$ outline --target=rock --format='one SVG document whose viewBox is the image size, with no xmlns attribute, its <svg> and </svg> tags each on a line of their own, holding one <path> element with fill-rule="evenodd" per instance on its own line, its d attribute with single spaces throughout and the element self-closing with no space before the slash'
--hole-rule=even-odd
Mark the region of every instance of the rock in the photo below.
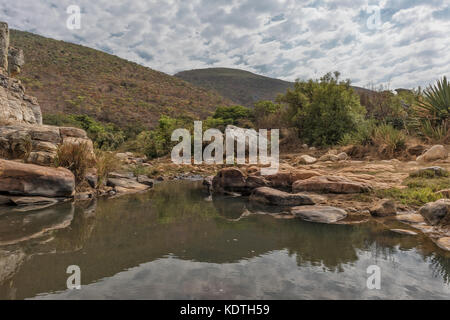
<svg viewBox="0 0 450 320">
<path fill-rule="evenodd" d="M 88 138 L 86 132 L 83 130 L 78 128 L 66 127 L 61 127 L 59 128 L 60 132 L 60 135 L 62 138 L 69 137 L 86 139 Z"/>
<path fill-rule="evenodd" d="M 317 159 L 311 156 L 307 155 L 303 155 L 298 158 L 299 165 L 300 164 L 309 165 L 313 164 L 317 162 Z"/>
<path fill-rule="evenodd" d="M 213 186 L 213 191 L 221 193 L 222 191 L 240 192 L 243 190 L 248 190 L 245 177 L 243 173 L 239 169 L 233 168 L 225 168 L 220 170 L 216 176 L 214 177 L 212 182 Z"/>
<path fill-rule="evenodd" d="M 4 205 L 13 204 L 10 198 L 11 197 L 0 195 L 0 205 Z"/>
<path fill-rule="evenodd" d="M 107 182 L 107 186 L 109 186 L 114 187 L 116 191 L 120 192 L 118 188 L 118 187 L 121 188 L 134 190 L 141 191 L 151 188 L 147 185 L 142 184 L 136 181 L 131 179 L 121 178 L 108 178 Z"/>
<path fill-rule="evenodd" d="M 356 182 L 346 178 L 337 176 L 316 176 L 306 180 L 302 180 L 296 181 L 293 185 L 293 192 L 309 192 L 330 193 L 345 194 L 358 193 L 368 192 L 371 188 L 368 184 L 360 182 Z"/>
<path fill-rule="evenodd" d="M 111 172 L 108 174 L 108 178 L 126 179 L 131 179 L 135 181 L 137 181 L 137 180 L 132 172 L 119 173 L 117 172 Z"/>
<path fill-rule="evenodd" d="M 346 211 L 338 208 L 327 206 L 301 206 L 299 207 L 295 207 L 291 209 L 291 213 L 295 216 L 307 221 L 321 223 L 335 223 L 348 217 Z"/>
<path fill-rule="evenodd" d="M 437 240 L 436 244 L 442 249 L 448 251 L 450 251 L 450 237 L 444 237 Z"/>
<path fill-rule="evenodd" d="M 48 206 L 56 204 L 59 202 L 57 199 L 44 197 L 11 197 L 11 202 L 18 206 Z"/>
<path fill-rule="evenodd" d="M 433 166 L 433 167 L 422 168 L 410 174 L 410 177 L 445 177 L 449 175 L 448 171 L 445 169 L 441 167 L 437 166 Z"/>
<path fill-rule="evenodd" d="M 338 156 L 336 155 L 330 154 L 326 154 L 324 155 L 318 159 L 320 160 L 318 161 L 326 162 L 324 161 L 329 161 L 336 162 L 340 160 Z"/>
<path fill-rule="evenodd" d="M 390 229 L 390 231 L 400 234 L 405 235 L 410 235 L 415 236 L 418 234 L 415 232 L 410 230 L 400 229 Z"/>
<path fill-rule="evenodd" d="M 435 202 L 428 203 L 419 209 L 419 214 L 421 214 L 429 224 L 434 225 L 432 226 L 439 224 L 450 212 L 450 199 L 441 199 Z"/>
<path fill-rule="evenodd" d="M 114 155 L 117 157 L 115 158 L 118 158 L 120 160 L 126 160 L 128 159 L 128 155 L 125 153 L 118 153 Z"/>
<path fill-rule="evenodd" d="M 382 199 L 369 210 L 372 216 L 377 217 L 381 217 L 392 216 L 396 215 L 397 211 L 396 205 L 394 200 L 386 199 Z"/>
<path fill-rule="evenodd" d="M 443 160 L 447 159 L 448 155 L 448 153 L 444 146 L 440 145 L 436 145 L 432 147 L 422 155 L 417 158 L 418 163 L 419 162 L 430 162 L 438 160 Z"/>
<path fill-rule="evenodd" d="M 250 201 L 254 201 L 270 205 L 289 206 L 311 205 L 315 203 L 311 198 L 306 195 L 300 194 L 292 194 L 271 188 L 267 187 L 262 187 L 254 190 L 253 191 L 250 197 Z"/>
<path fill-rule="evenodd" d="M 64 168 L 52 168 L 29 164 L 25 164 L 17 162 L 5 160 L 0 160 L 0 192 L 13 195 L 34 196 L 39 196 L 52 198 L 55 197 L 72 197 L 75 189 L 75 179 L 73 173 Z"/>
<path fill-rule="evenodd" d="M 396 219 L 402 222 L 413 224 L 420 224 L 425 223 L 425 221 L 422 215 L 418 214 L 402 214 L 396 216 Z"/>
<path fill-rule="evenodd" d="M 450 198 L 450 189 L 443 189 L 445 190 L 441 190 L 437 192 L 436 193 L 436 194 L 440 194 L 441 195 L 445 198 Z"/>
<path fill-rule="evenodd" d="M 12 47 L 9 47 L 8 54 L 8 71 L 11 76 L 15 76 L 21 72 L 21 69 L 25 62 L 23 51 L 24 50 Z"/>
<path fill-rule="evenodd" d="M 8 69 L 8 58 L 9 38 L 9 29 L 8 24 L 4 22 L 0 22 L 0 73 L 5 73 Z"/>
<path fill-rule="evenodd" d="M 296 181 L 300 180 L 304 180 L 308 179 L 312 177 L 318 176 L 322 175 L 319 172 L 311 170 L 302 170 L 299 169 L 291 171 L 291 184 L 292 184 Z"/>
<path fill-rule="evenodd" d="M 259 176 L 248 176 L 246 180 L 246 184 L 247 188 L 252 189 L 269 186 L 269 182 L 264 179 L 263 177 Z"/>
<path fill-rule="evenodd" d="M 38 152 L 31 152 L 28 157 L 26 161 L 29 163 L 43 166 L 47 166 L 51 165 L 54 161 L 55 157 L 54 153 L 40 151 Z"/>
<path fill-rule="evenodd" d="M 137 181 L 142 184 L 146 185 L 150 187 L 153 187 L 154 185 L 154 180 L 144 175 L 140 175 L 137 177 Z"/>
<path fill-rule="evenodd" d="M 92 169 L 88 171 L 85 176 L 85 179 L 88 183 L 91 188 L 96 189 L 98 186 L 98 178 L 97 171 L 96 169 Z"/>
<path fill-rule="evenodd" d="M 165 177 L 163 176 L 159 176 L 159 178 L 158 176 L 156 180 L 160 182 L 161 182 L 165 181 Z"/>
<path fill-rule="evenodd" d="M 276 188 L 289 188 L 292 184 L 292 176 L 291 171 L 283 170 L 279 170 L 276 174 L 265 176 L 265 179 L 270 182 L 269 183 L 271 187 Z"/>
<path fill-rule="evenodd" d="M 307 149 L 310 147 L 306 144 L 303 144 L 302 147 L 303 149 Z"/>
<path fill-rule="evenodd" d="M 347 154 L 348 153 L 342 152 L 337 155 L 339 161 L 344 161 L 348 159 L 349 158 Z"/>
<path fill-rule="evenodd" d="M 413 145 L 415 146 L 408 147 L 406 151 L 410 156 L 417 156 L 415 157 L 422 155 L 426 149 L 427 148 L 423 145 Z"/>
</svg>

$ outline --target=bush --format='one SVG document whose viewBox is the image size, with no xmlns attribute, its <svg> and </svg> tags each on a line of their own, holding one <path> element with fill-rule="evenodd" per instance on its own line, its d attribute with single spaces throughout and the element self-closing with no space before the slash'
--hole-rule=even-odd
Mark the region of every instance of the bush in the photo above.
<svg viewBox="0 0 450 320">
<path fill-rule="evenodd" d="M 238 126 L 247 127 L 251 126 L 251 121 L 253 118 L 252 112 L 249 108 L 242 106 L 237 105 L 235 106 L 228 106 L 218 107 L 213 115 L 213 119 L 219 119 L 225 125 L 234 125 Z"/>
<path fill-rule="evenodd" d="M 80 143 L 64 143 L 58 147 L 57 152 L 55 159 L 55 167 L 63 167 L 68 169 L 75 175 L 76 184 L 78 184 L 84 180 L 87 169 L 93 167 L 95 163 L 95 159 L 93 159 L 90 146 L 85 142 Z"/>
<path fill-rule="evenodd" d="M 347 134 L 357 130 L 359 122 L 363 121 L 365 113 L 365 109 L 359 104 L 359 98 L 351 87 L 349 81 L 339 81 L 339 73 L 335 71 L 334 75 L 330 73 L 326 75 L 319 80 L 299 81 L 296 82 L 293 90 L 288 90 L 285 95 L 279 97 L 279 101 L 288 104 L 288 113 L 291 118 L 292 123 L 299 129 L 299 133 L 302 139 L 310 145 L 323 146 L 335 145 Z"/>
<path fill-rule="evenodd" d="M 343 146 L 352 145 L 361 145 L 365 146 L 373 143 L 373 138 L 376 127 L 374 120 L 367 120 L 362 123 L 357 127 L 356 131 L 350 133 L 346 133 L 340 140 L 339 144 Z"/>
<path fill-rule="evenodd" d="M 98 186 L 102 186 L 106 181 L 108 174 L 120 168 L 120 161 L 116 158 L 114 153 L 100 150 L 95 150 L 96 158 L 96 165 L 98 180 Z"/>
<path fill-rule="evenodd" d="M 406 146 L 406 138 L 405 134 L 401 131 L 396 129 L 392 126 L 387 124 L 383 124 L 377 127 L 376 127 L 374 131 L 373 142 L 381 148 L 384 148 L 383 151 L 388 157 L 392 157 L 396 152 L 403 150 Z"/>
</svg>

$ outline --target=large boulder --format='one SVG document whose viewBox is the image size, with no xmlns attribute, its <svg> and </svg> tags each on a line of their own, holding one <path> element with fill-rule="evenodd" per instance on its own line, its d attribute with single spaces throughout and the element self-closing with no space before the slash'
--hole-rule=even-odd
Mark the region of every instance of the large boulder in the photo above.
<svg viewBox="0 0 450 320">
<path fill-rule="evenodd" d="M 254 190 L 253 191 L 250 197 L 250 201 L 254 201 L 262 203 L 271 205 L 290 206 L 311 205 L 315 203 L 309 196 L 301 194 L 292 194 L 271 188 L 267 187 L 262 187 Z"/>
<path fill-rule="evenodd" d="M 360 182 L 353 181 L 344 177 L 336 176 L 316 176 L 308 179 L 296 181 L 292 186 L 293 192 L 308 192 L 329 193 L 344 194 L 359 193 L 368 192 L 371 188 L 368 184 Z"/>
<path fill-rule="evenodd" d="M 249 190 L 246 183 L 246 178 L 244 174 L 241 170 L 234 168 L 224 168 L 219 171 L 217 175 L 213 179 L 212 184 L 212 188 L 214 192 L 220 193 L 227 192 L 241 192 Z"/>
<path fill-rule="evenodd" d="M 428 203 L 419 209 L 419 214 L 421 214 L 429 224 L 433 225 L 437 225 L 445 221 L 450 220 L 450 199 L 441 199 L 435 202 Z"/>
<path fill-rule="evenodd" d="M 390 199 L 382 199 L 377 203 L 369 210 L 372 216 L 378 217 L 382 217 L 393 216 L 397 214 L 397 209 L 395 201 Z"/>
<path fill-rule="evenodd" d="M 448 155 L 448 153 L 444 146 L 440 145 L 436 145 L 432 147 L 422 155 L 417 158 L 418 163 L 419 162 L 430 162 L 438 160 L 443 160 L 447 159 Z"/>
<path fill-rule="evenodd" d="M 334 207 L 326 206 L 298 206 L 300 207 L 295 207 L 291 209 L 291 213 L 295 216 L 307 221 L 321 223 L 335 223 L 346 218 L 347 214 L 345 210 Z"/>
<path fill-rule="evenodd" d="M 53 198 L 54 197 L 72 197 L 75 190 L 75 179 L 73 173 L 64 168 L 54 168 L 22 163 L 0 159 L 0 193 L 25 196 L 37 196 Z"/>
</svg>

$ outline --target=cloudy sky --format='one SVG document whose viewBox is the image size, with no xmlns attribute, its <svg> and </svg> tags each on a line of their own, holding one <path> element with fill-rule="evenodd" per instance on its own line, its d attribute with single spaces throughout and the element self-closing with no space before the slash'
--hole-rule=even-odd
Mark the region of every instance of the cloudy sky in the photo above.
<svg viewBox="0 0 450 320">
<path fill-rule="evenodd" d="M 329 71 L 339 70 L 345 78 L 350 78 L 354 84 L 366 87 L 381 84 L 391 88 L 423 86 L 444 75 L 450 76 L 450 0 L 267 0 L 46 0 L 0 0 L 0 20 L 7 21 L 11 28 L 28 31 L 52 38 L 73 42 L 102 50 L 170 74 L 184 70 L 212 67 L 233 67 L 287 80 L 316 78 Z M 67 8 L 71 5 L 78 5 L 81 9 L 81 28 L 76 30 L 67 29 Z"/>
</svg>

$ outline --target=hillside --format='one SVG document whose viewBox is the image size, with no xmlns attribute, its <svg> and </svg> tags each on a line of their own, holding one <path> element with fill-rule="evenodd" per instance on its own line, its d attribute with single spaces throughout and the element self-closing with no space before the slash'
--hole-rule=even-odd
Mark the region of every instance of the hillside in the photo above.
<svg viewBox="0 0 450 320">
<path fill-rule="evenodd" d="M 154 125 L 162 114 L 173 116 L 188 116 L 198 118 L 206 117 L 220 105 L 227 105 L 232 103 L 215 92 L 200 88 L 182 80 L 106 53 L 78 45 L 46 38 L 26 32 L 11 30 L 11 45 L 24 50 L 25 62 L 22 72 L 18 77 L 26 87 L 27 94 L 37 97 L 44 115 L 59 113 L 87 114 L 101 121 L 114 123 L 122 127 L 140 122 L 150 127 Z"/>
<path fill-rule="evenodd" d="M 258 75 L 244 70 L 225 68 L 211 68 L 207 69 L 200 69 L 180 72 L 174 75 L 197 86 L 216 91 L 221 95 L 239 104 L 249 107 L 253 107 L 254 103 L 261 100 L 274 100 L 280 93 L 284 94 L 288 88 L 292 88 L 295 83 Z M 354 90 L 360 95 L 374 93 L 370 90 L 353 86 Z"/>
<path fill-rule="evenodd" d="M 221 95 L 237 103 L 245 106 L 252 107 L 255 102 L 262 100 L 274 100 L 279 93 L 285 93 L 287 89 L 293 86 L 293 83 L 284 81 L 255 74 L 244 70 L 224 68 L 211 68 L 209 69 L 203 69 L 184 71 L 176 74 L 175 76 L 201 87 L 217 91 Z"/>
</svg>

